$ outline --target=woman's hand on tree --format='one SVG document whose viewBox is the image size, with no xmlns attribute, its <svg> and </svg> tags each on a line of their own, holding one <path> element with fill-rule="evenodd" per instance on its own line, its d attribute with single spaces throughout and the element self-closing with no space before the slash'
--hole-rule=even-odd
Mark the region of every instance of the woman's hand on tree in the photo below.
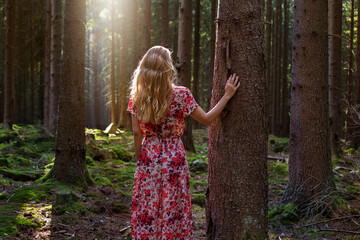
<svg viewBox="0 0 360 240">
<path fill-rule="evenodd" d="M 239 78 L 234 72 L 228 79 L 226 83 L 224 96 L 230 99 L 231 98 L 232 98 L 235 93 L 240 86 Z"/>
</svg>

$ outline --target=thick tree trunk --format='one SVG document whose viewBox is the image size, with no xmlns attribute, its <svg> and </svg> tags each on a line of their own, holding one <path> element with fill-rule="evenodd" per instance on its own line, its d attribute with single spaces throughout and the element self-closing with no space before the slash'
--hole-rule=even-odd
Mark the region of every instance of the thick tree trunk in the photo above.
<svg viewBox="0 0 360 240">
<path fill-rule="evenodd" d="M 14 82 L 14 75 L 15 45 L 14 47 L 15 39 L 15 1 L 11 0 L 6 0 L 5 3 L 6 27 L 5 40 L 5 67 L 4 71 L 5 75 L 4 86 L 4 112 L 3 129 L 12 129 L 14 122 L 15 105 L 14 90 L 15 87 Z"/>
<path fill-rule="evenodd" d="M 193 51 L 194 55 L 193 60 L 193 84 L 192 93 L 195 99 L 195 100 L 199 101 L 200 97 L 199 92 L 199 73 L 200 53 L 200 0 L 196 0 L 195 3 L 195 15 L 194 22 L 195 20 L 194 27 L 194 46 Z M 194 128 L 198 128 L 199 126 L 198 122 L 193 121 L 194 125 Z"/>
<path fill-rule="evenodd" d="M 228 104 L 218 119 L 213 122 L 209 129 L 209 168 L 207 206 L 206 212 L 207 216 L 207 239 L 267 239 L 267 194 L 268 190 L 267 173 L 267 139 L 268 133 L 267 106 L 267 86 L 265 76 L 265 63 L 263 46 L 264 40 L 263 1 L 252 0 L 248 1 L 241 1 L 221 0 L 219 3 L 216 48 L 213 93 L 211 103 L 212 107 L 219 101 L 223 94 L 226 80 L 229 75 L 235 72 L 239 77 L 242 86 Z"/>
<path fill-rule="evenodd" d="M 62 0 L 52 0 L 52 11 L 51 34 L 51 48 L 50 81 L 50 104 L 49 127 L 49 132 L 54 135 L 56 132 L 57 121 L 58 109 L 58 104 L 60 92 L 60 88 L 62 77 L 62 24 Z"/>
<path fill-rule="evenodd" d="M 144 13 L 143 30 L 144 37 L 143 39 L 144 41 L 143 45 L 144 49 L 143 50 L 143 55 L 151 46 L 151 0 L 144 0 Z"/>
<path fill-rule="evenodd" d="M 283 200 L 296 203 L 300 209 L 306 206 L 310 202 L 335 188 L 332 172 L 329 141 L 328 85 L 328 35 L 327 12 L 327 1 L 317 1 L 309 3 L 301 0 L 295 0 L 294 7 L 294 27 L 292 37 L 293 48 L 292 57 L 292 71 L 290 117 L 290 147 L 289 170 L 289 182 Z"/>
<path fill-rule="evenodd" d="M 330 132 L 330 141 L 331 153 L 339 156 L 341 149 L 339 144 L 340 142 L 340 138 L 343 136 L 342 131 L 342 103 L 341 105 L 342 97 L 341 70 L 342 64 L 341 66 L 342 37 L 341 39 L 342 31 L 342 0 L 330 0 L 328 6 L 329 4 L 329 88 Z"/>
<path fill-rule="evenodd" d="M 44 99 L 43 110 L 44 114 L 43 122 L 45 129 L 49 129 L 49 124 L 50 102 L 50 70 L 51 38 L 51 0 L 46 0 L 46 6 L 45 27 L 45 31 L 44 58 Z"/>
<path fill-rule="evenodd" d="M 177 64 L 178 78 L 178 82 L 184 86 L 190 88 L 191 72 L 191 63 L 192 31 L 192 0 L 180 0 L 179 3 L 179 18 L 178 51 L 178 60 Z M 184 145 L 185 149 L 190 151 L 195 152 L 195 149 L 192 137 L 192 122 L 190 117 L 185 119 L 185 129 L 184 134 L 182 138 Z"/>
<path fill-rule="evenodd" d="M 353 118 L 354 114 L 353 113 L 352 107 L 354 107 L 353 86 L 353 50 L 354 28 L 354 0 L 351 0 L 351 13 L 350 20 L 351 18 L 350 27 L 349 45 L 348 62 L 347 83 L 347 99 L 346 120 L 345 126 L 346 134 L 346 139 L 351 141 L 352 143 L 353 139 L 353 129 L 354 125 Z"/>
<path fill-rule="evenodd" d="M 288 70 L 289 46 L 288 42 L 289 26 L 289 4 L 288 0 L 284 0 L 284 33 L 283 37 L 284 41 L 283 58 L 283 64 L 282 91 L 282 98 L 281 103 L 282 101 L 281 107 L 282 105 L 281 114 L 281 128 L 280 135 L 284 137 L 288 137 L 289 135 L 289 118 L 288 89 L 288 78 L 287 80 Z"/>
<path fill-rule="evenodd" d="M 59 112 L 58 129 L 56 137 L 56 145 L 55 150 L 56 156 L 53 169 L 54 176 L 58 181 L 68 183 L 80 185 L 86 187 L 86 165 L 85 156 L 86 152 L 85 139 L 85 105 L 84 90 L 85 86 L 84 82 L 85 62 L 85 38 L 86 4 L 86 0 L 76 0 L 78 1 L 66 0 L 65 5 L 64 42 L 64 76 L 61 87 L 62 92 L 59 104 Z"/>
<path fill-rule="evenodd" d="M 5 36 L 5 10 L 6 9 L 2 8 L 0 14 L 0 36 Z M 4 99 L 4 77 L 1 77 L 0 80 L 0 99 Z M 5 57 L 4 49 L 5 51 L 4 43 L 5 45 L 5 41 L 0 41 L 0 52 L 1 56 Z M 0 104 L 0 121 L 3 122 L 4 112 L 4 104 Z M 1 64 L 0 67 L 1 71 L 4 72 L 4 65 L 6 64 Z M 1 0 L 0 3 L 3 6 L 5 6 L 5 0 Z"/>
<path fill-rule="evenodd" d="M 169 0 L 162 0 L 161 3 L 162 4 L 161 11 L 162 12 L 161 17 L 161 45 L 165 47 L 169 47 Z"/>
</svg>

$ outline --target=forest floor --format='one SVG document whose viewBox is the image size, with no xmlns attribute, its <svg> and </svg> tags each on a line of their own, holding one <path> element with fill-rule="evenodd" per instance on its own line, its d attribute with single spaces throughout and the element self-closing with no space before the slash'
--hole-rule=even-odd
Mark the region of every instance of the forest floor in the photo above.
<svg viewBox="0 0 360 240">
<path fill-rule="evenodd" d="M 130 208 L 133 179 L 136 166 L 133 155 L 133 142 L 131 133 L 119 130 L 117 134 L 107 135 L 96 129 L 87 129 L 87 165 L 95 184 L 84 191 L 76 187 L 63 185 L 51 179 L 45 181 L 43 177 L 52 167 L 54 159 L 54 139 L 45 134 L 42 128 L 29 125 L 15 126 L 13 131 L 0 130 L 0 239 L 130 239 Z M 311 209 L 318 208 L 317 214 L 303 211 L 299 212 L 297 206 L 290 204 L 282 204 L 281 199 L 288 181 L 288 161 L 289 139 L 279 138 L 270 135 L 268 167 L 269 179 L 269 239 L 360 239 L 360 151 L 356 151 L 344 144 L 344 156 L 340 159 L 333 159 L 333 169 L 337 188 L 336 192 L 331 192 L 311 203 Z M 190 182 L 194 223 L 194 239 L 205 239 L 205 195 L 207 184 L 207 130 L 194 130 L 196 153 L 187 153 L 191 178 Z"/>
</svg>

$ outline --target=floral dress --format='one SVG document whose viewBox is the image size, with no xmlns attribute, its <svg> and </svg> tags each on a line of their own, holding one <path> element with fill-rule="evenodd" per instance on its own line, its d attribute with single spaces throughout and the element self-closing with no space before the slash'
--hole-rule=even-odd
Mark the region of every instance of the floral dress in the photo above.
<svg viewBox="0 0 360 240">
<path fill-rule="evenodd" d="M 192 112 L 198 105 L 189 90 L 184 87 L 176 86 L 173 90 L 173 96 L 166 116 L 160 124 L 143 123 L 139 120 L 139 124 L 144 137 L 138 159 L 134 180 L 131 223 L 132 229 L 132 239 L 140 240 L 148 240 L 153 239 L 160 240 L 184 240 L 193 239 L 191 200 L 189 185 L 189 172 L 184 147 L 180 138 L 184 131 L 184 118 Z M 139 119 L 139 115 L 133 107 L 131 99 L 127 110 L 133 114 Z"/>
</svg>

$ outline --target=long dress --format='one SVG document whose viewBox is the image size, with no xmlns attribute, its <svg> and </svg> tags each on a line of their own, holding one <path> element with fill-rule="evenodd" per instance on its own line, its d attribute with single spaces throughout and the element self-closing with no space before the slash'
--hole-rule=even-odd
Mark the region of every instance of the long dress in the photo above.
<svg viewBox="0 0 360 240">
<path fill-rule="evenodd" d="M 153 239 L 160 240 L 186 240 L 193 239 L 191 200 L 189 185 L 189 173 L 184 146 L 180 138 L 184 131 L 184 118 L 190 114 L 198 105 L 189 90 L 184 87 L 176 86 L 173 90 L 172 100 L 165 118 L 160 124 L 144 123 L 139 120 L 139 117 L 132 105 L 132 100 L 129 101 L 128 111 L 136 116 L 138 119 L 141 130 L 144 137 L 138 159 L 134 180 L 134 184 L 132 200 L 132 213 L 131 217 L 132 237 L 133 240 L 148 240 Z"/>
</svg>

